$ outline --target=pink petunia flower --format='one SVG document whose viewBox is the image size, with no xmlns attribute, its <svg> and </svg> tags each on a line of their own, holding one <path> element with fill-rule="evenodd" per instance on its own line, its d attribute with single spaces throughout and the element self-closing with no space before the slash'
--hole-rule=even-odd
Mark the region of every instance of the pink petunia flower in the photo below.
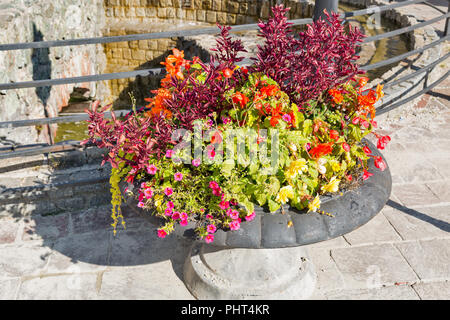
<svg viewBox="0 0 450 320">
<path fill-rule="evenodd" d="M 180 172 L 178 172 L 174 174 L 174 180 L 177 181 L 182 181 L 183 177 L 183 174 Z"/>
<path fill-rule="evenodd" d="M 219 207 L 223 210 L 227 209 L 229 206 L 229 202 L 227 201 L 221 201 L 219 205 Z"/>
<path fill-rule="evenodd" d="M 229 227 L 230 225 L 230 229 L 234 231 L 239 229 L 240 227 L 240 222 L 238 220 L 234 220 L 230 223 Z"/>
<path fill-rule="evenodd" d="M 233 219 L 238 219 L 239 217 L 239 212 L 236 210 L 232 210 L 229 214 L 229 216 Z"/>
<path fill-rule="evenodd" d="M 153 190 L 150 188 L 148 188 L 144 190 L 144 194 L 147 199 L 150 199 L 153 195 Z"/>
<path fill-rule="evenodd" d="M 167 187 L 166 189 L 165 187 L 164 193 L 168 196 L 172 195 L 173 193 L 173 189 L 171 187 Z"/>
<path fill-rule="evenodd" d="M 290 115 L 288 114 L 284 114 L 282 117 L 282 119 L 286 122 L 291 122 L 291 120 L 292 120 Z"/>
<path fill-rule="evenodd" d="M 208 157 L 212 160 L 213 160 L 216 154 L 215 150 L 213 149 L 215 148 L 210 148 L 208 151 Z"/>
<path fill-rule="evenodd" d="M 208 243 L 212 243 L 214 240 L 214 235 L 212 234 L 210 234 L 205 237 L 205 242 Z"/>
<path fill-rule="evenodd" d="M 140 187 L 142 188 L 140 189 L 144 189 L 147 188 L 147 183 L 146 182 L 142 182 Z"/>
<path fill-rule="evenodd" d="M 139 201 L 137 205 L 139 208 L 143 208 L 145 206 L 144 202 L 140 201 L 140 203 Z"/>
<path fill-rule="evenodd" d="M 168 208 L 166 209 L 165 210 L 165 215 L 167 216 L 171 216 L 173 211 L 171 211 L 173 210 Z"/>
<path fill-rule="evenodd" d="M 201 164 L 201 160 L 199 159 L 193 159 L 192 161 L 192 165 L 196 167 L 197 167 Z"/>
<path fill-rule="evenodd" d="M 158 229 L 158 237 L 163 238 L 165 238 L 167 234 L 167 233 L 166 231 L 162 229 Z"/>
<path fill-rule="evenodd" d="M 212 233 L 216 232 L 217 229 L 215 225 L 211 224 L 206 227 L 208 233 Z"/>
<path fill-rule="evenodd" d="M 175 211 L 172 215 L 172 219 L 175 220 L 181 219 L 180 218 L 180 213 L 177 211 Z"/>
<path fill-rule="evenodd" d="M 209 184 L 209 186 L 211 189 L 215 189 L 219 188 L 219 186 L 217 182 L 215 181 L 211 181 Z"/>
<path fill-rule="evenodd" d="M 188 225 L 188 220 L 187 219 L 183 219 L 180 221 L 180 225 L 184 226 Z"/>
<path fill-rule="evenodd" d="M 142 202 L 144 198 L 144 193 L 140 192 L 139 197 L 140 198 L 138 198 L 140 202 Z"/>
<path fill-rule="evenodd" d="M 171 150 L 167 150 L 166 153 L 166 158 L 172 158 L 173 154 L 174 154 L 173 150 L 169 149 Z"/>
<path fill-rule="evenodd" d="M 180 212 L 180 219 L 183 220 L 187 220 L 188 216 L 186 212 L 182 212 L 181 214 Z"/>
<path fill-rule="evenodd" d="M 208 219 L 213 219 L 213 216 L 209 214 L 207 214 L 206 217 Z"/>
<path fill-rule="evenodd" d="M 245 219 L 247 221 L 252 221 L 255 217 L 256 216 L 254 211 L 252 214 L 246 216 Z"/>
<path fill-rule="evenodd" d="M 153 175 L 156 174 L 156 173 L 158 169 L 155 165 L 152 164 L 152 166 L 151 164 L 148 168 L 147 166 L 147 171 L 148 173 Z"/>
<path fill-rule="evenodd" d="M 167 204 L 167 208 L 172 209 L 174 209 L 174 203 L 172 201 L 168 201 Z"/>
<path fill-rule="evenodd" d="M 217 197 L 221 196 L 221 189 L 219 188 L 215 189 L 214 188 L 212 192 L 214 194 L 212 195 L 219 196 Z"/>
</svg>

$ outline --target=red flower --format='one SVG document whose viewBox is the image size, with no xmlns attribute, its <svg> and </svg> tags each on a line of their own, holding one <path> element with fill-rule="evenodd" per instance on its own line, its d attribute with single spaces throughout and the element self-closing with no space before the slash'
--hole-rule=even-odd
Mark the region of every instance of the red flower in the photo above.
<svg viewBox="0 0 450 320">
<path fill-rule="evenodd" d="M 387 136 L 383 136 L 378 139 L 377 146 L 378 149 L 382 150 L 384 149 L 391 139 L 388 135 Z"/>
<path fill-rule="evenodd" d="M 363 180 L 367 180 L 369 177 L 373 176 L 373 173 L 368 172 L 366 169 L 364 169 L 363 174 Z"/>
<path fill-rule="evenodd" d="M 381 170 L 382 171 L 384 171 L 385 170 L 387 166 L 385 162 L 384 161 L 381 156 L 377 156 L 379 157 L 374 157 L 374 162 L 375 166 Z"/>
<path fill-rule="evenodd" d="M 360 119 L 359 117 L 356 117 L 352 119 L 352 123 L 355 125 L 359 123 Z"/>
<path fill-rule="evenodd" d="M 329 135 L 330 133 L 330 139 L 334 140 L 338 139 L 339 135 L 339 133 L 335 130 L 330 130 Z"/>
<path fill-rule="evenodd" d="M 348 174 L 346 177 L 348 181 L 352 181 L 352 179 L 353 179 L 351 174 Z"/>
<path fill-rule="evenodd" d="M 361 120 L 361 124 L 364 128 L 368 128 L 370 126 L 369 122 L 365 120 Z"/>
<path fill-rule="evenodd" d="M 329 143 L 323 143 L 325 144 L 320 144 L 313 148 L 310 152 L 311 156 L 314 158 L 319 158 L 332 152 L 332 145 Z"/>
<path fill-rule="evenodd" d="M 215 131 L 211 138 L 211 144 L 217 144 L 215 143 L 220 144 L 222 142 L 222 138 L 220 133 L 219 131 Z"/>
<path fill-rule="evenodd" d="M 223 76 L 226 78 L 231 78 L 233 74 L 234 71 L 228 68 L 227 68 L 223 70 Z"/>
<path fill-rule="evenodd" d="M 364 153 L 368 155 L 372 153 L 371 149 L 369 147 L 365 146 L 363 148 Z"/>
<path fill-rule="evenodd" d="M 243 94 L 239 92 L 236 92 L 232 97 L 232 101 L 237 104 L 240 104 L 241 108 L 245 107 L 249 100 L 249 98 Z"/>
<path fill-rule="evenodd" d="M 345 142 L 342 143 L 342 148 L 347 152 L 351 151 L 350 150 L 350 146 Z"/>
<path fill-rule="evenodd" d="M 268 86 L 263 87 L 260 89 L 261 93 L 262 93 L 268 96 L 272 96 L 276 94 L 279 90 L 279 88 L 275 85 L 270 85 Z"/>
<path fill-rule="evenodd" d="M 248 74 L 248 70 L 247 67 L 242 67 L 241 69 L 243 73 L 247 75 Z"/>
</svg>

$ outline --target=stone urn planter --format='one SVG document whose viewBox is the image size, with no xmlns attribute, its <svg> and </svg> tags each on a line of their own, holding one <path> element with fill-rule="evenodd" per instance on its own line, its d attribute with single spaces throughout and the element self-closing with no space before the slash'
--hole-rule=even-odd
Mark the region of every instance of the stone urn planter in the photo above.
<svg viewBox="0 0 450 320">
<path fill-rule="evenodd" d="M 215 241 L 210 245 L 194 240 L 184 266 L 184 281 L 187 287 L 197 299 L 304 299 L 311 296 L 315 288 L 316 276 L 313 264 L 310 260 L 305 245 L 332 239 L 357 229 L 373 218 L 385 205 L 390 195 L 392 186 L 391 175 L 388 167 L 383 171 L 375 168 L 373 159 L 369 159 L 369 171 L 374 174 L 356 189 L 347 191 L 342 194 L 321 197 L 321 210 L 331 213 L 335 217 L 293 209 L 286 205 L 284 213 L 270 213 L 267 209 L 255 206 L 256 218 L 250 222 L 243 223 L 238 231 L 228 231 L 218 230 L 215 235 Z M 156 225 L 160 225 L 161 219 L 137 207 L 137 200 L 123 193 L 128 206 Z M 186 227 L 178 226 L 173 233 L 193 241 L 195 224 L 191 222 Z M 368 142 L 375 156 L 382 156 L 375 146 Z M 121 183 L 122 192 L 127 187 L 131 190 L 136 187 L 130 184 Z M 288 227 L 288 221 L 292 221 L 291 227 Z"/>
</svg>

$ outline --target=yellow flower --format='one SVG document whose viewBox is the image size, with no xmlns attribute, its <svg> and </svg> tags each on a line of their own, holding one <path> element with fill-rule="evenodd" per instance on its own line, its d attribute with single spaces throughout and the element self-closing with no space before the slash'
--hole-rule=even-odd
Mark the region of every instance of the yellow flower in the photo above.
<svg viewBox="0 0 450 320">
<path fill-rule="evenodd" d="M 308 207 L 309 211 L 316 212 L 320 207 L 320 199 L 318 195 L 313 199 L 313 200 L 309 202 Z"/>
<path fill-rule="evenodd" d="M 292 186 L 288 185 L 290 186 L 286 186 L 280 189 L 278 194 L 276 198 L 276 201 L 280 202 L 283 204 L 284 204 L 289 200 L 287 199 L 292 199 L 294 196 L 294 191 L 292 187 Z"/>
<path fill-rule="evenodd" d="M 286 176 L 290 179 L 294 178 L 299 174 L 308 170 L 308 168 L 306 160 L 302 158 L 300 158 L 300 159 L 292 161 L 286 173 Z"/>
<path fill-rule="evenodd" d="M 334 172 L 338 172 L 341 168 L 340 164 L 339 162 L 334 160 L 334 161 L 331 162 L 331 167 Z"/>
<path fill-rule="evenodd" d="M 161 208 L 161 207 L 163 203 L 163 196 L 160 194 L 154 196 L 155 205 L 157 208 Z"/>
<path fill-rule="evenodd" d="M 321 190 L 324 192 L 336 192 L 339 190 L 339 186 L 340 180 L 335 177 L 332 177 L 329 183 L 321 187 Z"/>
</svg>

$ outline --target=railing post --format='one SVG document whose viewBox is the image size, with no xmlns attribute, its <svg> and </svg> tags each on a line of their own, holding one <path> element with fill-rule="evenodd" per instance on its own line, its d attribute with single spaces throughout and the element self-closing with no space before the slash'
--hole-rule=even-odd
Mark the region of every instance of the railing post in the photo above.
<svg viewBox="0 0 450 320">
<path fill-rule="evenodd" d="M 450 17 L 446 19 L 445 29 L 444 32 L 444 36 L 446 36 L 450 34 Z M 448 0 L 448 8 L 447 13 L 450 12 L 450 0 Z"/>
<path fill-rule="evenodd" d="M 322 17 L 322 19 L 325 19 L 324 10 L 325 8 L 330 14 L 333 10 L 333 12 L 337 12 L 338 10 L 338 0 L 315 0 L 315 5 L 314 9 L 313 20 L 315 21 Z"/>
</svg>

